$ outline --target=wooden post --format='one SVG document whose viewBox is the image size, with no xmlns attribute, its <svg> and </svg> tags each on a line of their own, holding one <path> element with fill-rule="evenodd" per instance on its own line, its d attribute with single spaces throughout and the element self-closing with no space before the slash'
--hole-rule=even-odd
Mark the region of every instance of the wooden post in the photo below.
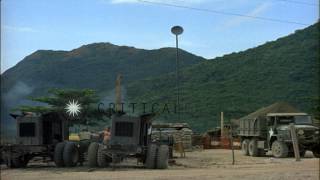
<svg viewBox="0 0 320 180">
<path fill-rule="evenodd" d="M 220 115 L 221 123 L 221 139 L 224 138 L 224 115 L 222 111 Z"/>
<path fill-rule="evenodd" d="M 295 127 L 293 123 L 292 122 L 289 126 L 290 130 L 290 132 L 292 140 L 293 145 L 294 153 L 296 160 L 296 161 L 300 161 L 300 155 L 298 141 L 296 133 L 296 131 Z"/>
<path fill-rule="evenodd" d="M 230 133 L 230 144 L 232 152 L 232 165 L 236 164 L 235 163 L 234 149 L 233 142 L 233 130 L 232 125 L 231 123 L 230 131 L 229 135 Z"/>
</svg>

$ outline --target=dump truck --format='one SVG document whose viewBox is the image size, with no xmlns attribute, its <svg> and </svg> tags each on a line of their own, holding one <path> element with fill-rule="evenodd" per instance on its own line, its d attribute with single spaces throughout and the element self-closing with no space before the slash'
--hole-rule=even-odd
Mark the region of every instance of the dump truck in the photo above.
<svg viewBox="0 0 320 180">
<path fill-rule="evenodd" d="M 294 124 L 296 130 L 300 153 L 301 156 L 304 156 L 306 149 L 312 151 L 315 157 L 320 158 L 320 141 L 319 127 L 313 126 L 311 116 L 305 113 L 268 113 L 264 115 L 254 116 L 250 116 L 247 118 L 243 118 L 239 120 L 239 135 L 241 138 L 241 148 L 244 155 L 257 156 L 263 156 L 269 150 L 271 150 L 274 157 L 279 158 L 290 156 L 293 156 L 293 148 L 291 135 L 289 127 L 290 123 Z"/>
<path fill-rule="evenodd" d="M 168 167 L 169 148 L 167 144 L 163 143 L 160 141 L 151 141 L 152 125 L 151 119 L 153 115 L 151 114 L 145 114 L 137 117 L 133 116 L 129 116 L 124 114 L 116 114 L 112 116 L 111 134 L 110 138 L 107 142 L 99 143 L 95 142 L 91 143 L 88 149 L 88 163 L 90 167 L 107 167 L 111 165 L 115 167 L 114 165 L 121 162 L 127 158 L 137 158 L 137 161 L 144 164 L 146 168 L 151 169 L 164 169 Z"/>
<path fill-rule="evenodd" d="M 16 142 L 8 144 L 2 144 L 1 153 L 2 158 L 9 168 L 19 168 L 27 166 L 28 162 L 35 157 L 42 157 L 43 160 L 54 161 L 57 166 L 61 167 L 65 166 L 69 167 L 77 165 L 78 163 L 82 164 L 89 145 L 91 141 L 90 139 L 73 141 L 68 140 L 69 135 L 69 131 L 66 119 L 62 117 L 59 113 L 52 112 L 39 115 L 32 113 L 12 114 L 10 115 L 16 119 Z"/>
</svg>

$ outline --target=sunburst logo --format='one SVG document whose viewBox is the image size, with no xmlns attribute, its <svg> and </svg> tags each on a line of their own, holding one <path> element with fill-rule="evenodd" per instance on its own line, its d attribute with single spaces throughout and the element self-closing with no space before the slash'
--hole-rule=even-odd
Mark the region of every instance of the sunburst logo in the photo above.
<svg viewBox="0 0 320 180">
<path fill-rule="evenodd" d="M 79 101 L 71 100 L 73 101 L 69 101 L 67 105 L 66 103 L 66 108 L 65 106 L 66 111 L 69 115 L 74 117 L 74 116 L 79 114 L 81 109 L 82 109 L 81 106 L 82 105 L 77 102 Z"/>
</svg>

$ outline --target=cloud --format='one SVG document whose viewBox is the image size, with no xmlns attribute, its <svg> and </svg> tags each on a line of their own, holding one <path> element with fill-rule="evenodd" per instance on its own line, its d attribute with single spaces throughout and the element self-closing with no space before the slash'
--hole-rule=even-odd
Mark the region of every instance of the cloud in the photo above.
<svg viewBox="0 0 320 180">
<path fill-rule="evenodd" d="M 243 16 L 248 16 L 246 17 L 237 17 L 233 18 L 229 21 L 224 24 L 225 28 L 229 27 L 236 26 L 244 22 L 246 22 L 254 19 L 250 18 L 251 17 L 256 17 L 263 13 L 267 10 L 272 6 L 272 3 L 268 2 L 266 2 L 259 5 L 252 10 Z"/>
<path fill-rule="evenodd" d="M 40 32 L 39 31 L 34 29 L 30 27 L 22 27 L 14 26 L 4 25 L 3 28 L 5 30 L 19 32 L 34 32 L 32 33 L 36 32 Z"/>
</svg>

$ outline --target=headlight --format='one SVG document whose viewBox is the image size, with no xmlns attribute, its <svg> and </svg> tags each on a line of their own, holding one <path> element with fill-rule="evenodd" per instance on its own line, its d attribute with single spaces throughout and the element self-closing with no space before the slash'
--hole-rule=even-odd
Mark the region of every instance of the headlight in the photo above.
<svg viewBox="0 0 320 180">
<path fill-rule="evenodd" d="M 319 130 L 318 130 L 314 132 L 316 133 L 314 134 L 319 134 Z"/>
<path fill-rule="evenodd" d="M 298 129 L 298 134 L 301 135 L 305 134 L 304 133 L 304 132 L 301 128 L 299 131 Z"/>
</svg>

